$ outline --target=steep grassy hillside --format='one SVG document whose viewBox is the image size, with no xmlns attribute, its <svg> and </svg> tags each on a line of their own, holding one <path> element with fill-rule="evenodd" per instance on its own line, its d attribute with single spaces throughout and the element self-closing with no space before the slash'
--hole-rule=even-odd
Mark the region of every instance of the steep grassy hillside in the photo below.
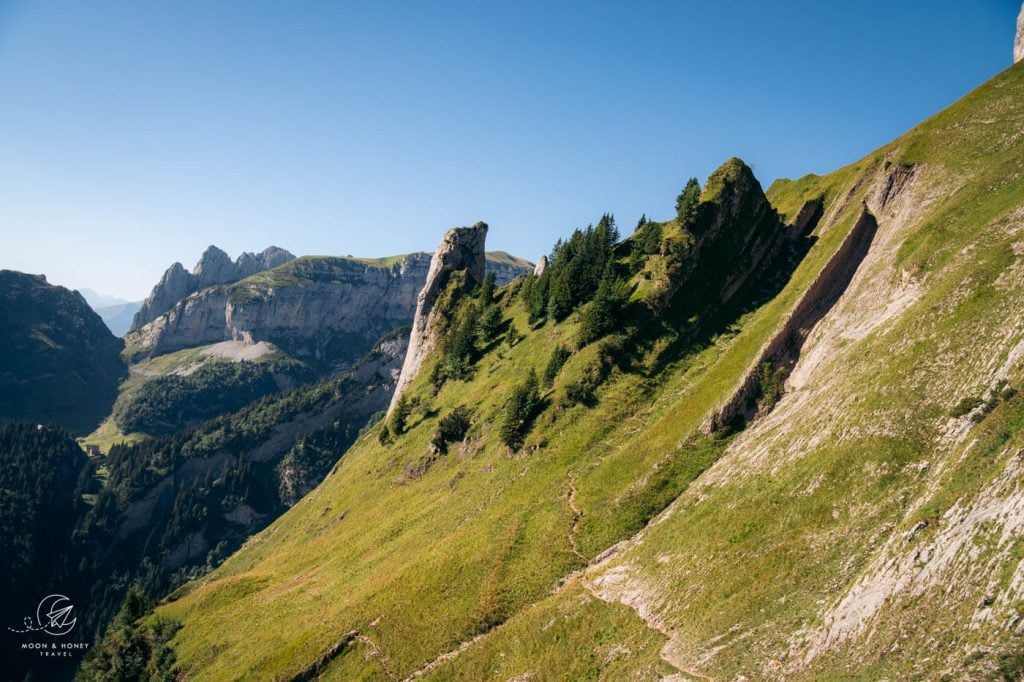
<svg viewBox="0 0 1024 682">
<path fill-rule="evenodd" d="M 467 382 L 451 379 L 433 396 L 436 372 L 427 368 L 409 390 L 414 407 L 404 434 L 382 440 L 379 428 L 362 437 L 327 481 L 214 574 L 166 607 L 167 614 L 186 623 L 174 645 L 186 669 L 215 676 L 294 675 L 322 663 L 343 678 L 362 661 L 362 648 L 381 652 L 373 666 L 404 675 L 545 597 L 560 581 L 616 541 L 636 531 L 718 456 L 727 438 L 696 435 L 703 415 L 729 392 L 772 327 L 759 312 L 745 313 L 743 304 L 757 299 L 767 279 L 751 277 L 728 304 L 701 320 L 688 295 L 669 297 L 668 310 L 680 317 L 649 327 L 646 314 L 634 316 L 636 352 L 625 348 L 626 338 L 616 335 L 578 348 L 555 375 L 521 447 L 513 453 L 499 438 L 509 395 L 531 369 L 542 376 L 556 348 L 576 348 L 584 307 L 564 320 L 529 327 L 527 306 L 518 286 L 499 290 L 497 335 L 483 345 Z M 754 245 L 763 230 L 771 243 L 785 237 L 786 230 L 776 222 L 748 168 L 735 160 L 716 173 L 701 205 L 703 218 L 690 235 L 695 253 L 718 253 L 722 262 L 691 266 L 687 250 L 664 254 L 697 282 L 717 269 L 750 264 L 751 253 L 716 250 L 742 234 Z M 586 627 L 607 628 L 648 643 L 645 661 L 660 669 L 651 634 L 625 609 L 610 614 L 596 613 Z M 461 406 L 471 410 L 469 435 L 442 453 L 432 445 L 440 420 Z M 794 277 L 794 293 L 812 278 L 835 244 L 830 242 L 812 250 Z M 231 612 L 260 604 L 260 608 L 230 628 L 217 627 Z M 335 647 L 355 630 L 350 647 Z M 303 615 L 309 608 L 321 615 L 312 622 Z M 671 222 L 665 234 L 680 233 Z"/>
<path fill-rule="evenodd" d="M 487 303 L 454 299 L 442 352 L 409 387 L 406 423 L 379 425 L 359 440 L 325 482 L 210 575 L 179 590 L 158 611 L 183 625 L 170 643 L 184 675 L 202 679 L 405 679 L 622 679 L 670 675 L 728 677 L 970 677 L 1020 674 L 1023 500 L 1018 489 L 1024 405 L 1015 390 L 1024 378 L 1024 266 L 1024 68 L 1018 65 L 882 150 L 831 175 L 778 183 L 768 197 L 793 227 L 779 225 L 738 161 L 729 162 L 706 182 L 694 217 L 656 224 L 657 244 L 636 261 L 634 239 L 617 248 L 607 271 L 627 276 L 630 303 L 616 323 L 588 331 L 618 296 L 614 286 L 562 315 L 552 304 L 561 281 L 552 274 L 546 315 L 537 315 L 534 280 L 496 293 L 501 318 L 468 367 L 452 361 L 467 314 Z M 455 412 L 469 415 L 468 434 L 445 442 Z"/>
<path fill-rule="evenodd" d="M 808 200 L 824 197 L 819 245 L 848 230 L 866 206 L 879 222 L 875 240 L 839 303 L 810 334 L 775 409 L 734 438 L 720 458 L 651 525 L 580 574 L 575 587 L 555 595 L 435 670 L 438 679 L 477 679 L 544 670 L 538 662 L 582 645 L 584 637 L 526 639 L 540 650 L 521 655 L 523 634 L 573 622 L 541 615 L 566 611 L 574 601 L 604 614 L 606 607 L 626 605 L 667 638 L 659 656 L 690 677 L 825 678 L 1017 679 L 1021 674 L 1021 500 L 1018 484 L 1024 422 L 1019 388 L 1024 377 L 1021 257 L 1024 253 L 1024 69 L 1017 66 L 865 160 L 830 175 L 778 183 L 768 194 L 783 214 L 795 218 Z M 637 665 L 629 673 L 645 677 Z"/>
</svg>

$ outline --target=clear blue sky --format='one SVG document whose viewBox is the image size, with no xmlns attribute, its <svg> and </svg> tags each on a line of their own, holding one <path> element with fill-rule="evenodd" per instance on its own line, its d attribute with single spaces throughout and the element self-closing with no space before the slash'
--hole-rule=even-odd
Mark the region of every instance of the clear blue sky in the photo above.
<svg viewBox="0 0 1024 682">
<path fill-rule="evenodd" d="M 191 268 L 205 246 L 214 242 L 232 255 L 277 244 L 297 254 L 385 255 L 434 248 L 445 228 L 484 219 L 492 225 L 488 245 L 535 260 L 557 237 L 612 211 L 627 234 L 641 213 L 664 219 L 687 176 L 703 178 L 733 154 L 751 163 L 765 187 L 774 179 L 830 170 L 855 160 L 955 100 L 1010 64 L 1018 0 L 736 0 L 725 2 L 184 2 L 0 2 L 0 267 L 45 273 L 53 283 L 141 299 L 175 259 Z"/>
</svg>

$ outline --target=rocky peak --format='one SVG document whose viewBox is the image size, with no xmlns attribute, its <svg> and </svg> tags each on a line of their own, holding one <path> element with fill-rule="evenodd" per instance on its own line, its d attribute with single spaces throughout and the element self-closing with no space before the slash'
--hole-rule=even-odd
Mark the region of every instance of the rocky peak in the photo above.
<svg viewBox="0 0 1024 682">
<path fill-rule="evenodd" d="M 751 168 L 738 158 L 731 158 L 709 177 L 702 194 L 695 258 L 698 289 L 705 289 L 704 295 L 724 304 L 757 268 L 761 262 L 771 257 L 780 246 L 785 236 L 784 228 Z"/>
<path fill-rule="evenodd" d="M 1024 59 L 1024 3 L 1022 3 L 1021 11 L 1018 17 L 1015 43 L 1014 48 L 1014 64 Z"/>
<path fill-rule="evenodd" d="M 233 262 L 228 254 L 214 245 L 209 245 L 190 274 L 180 263 L 175 263 L 166 271 L 134 317 L 131 330 L 136 331 L 154 320 L 182 300 L 201 289 L 220 284 L 229 284 L 262 271 L 287 263 L 295 258 L 290 252 L 275 246 L 269 247 L 259 254 L 248 252 L 242 254 Z"/>
<path fill-rule="evenodd" d="M 685 255 L 672 263 L 660 286 L 660 290 L 655 300 L 658 307 L 672 301 L 677 301 L 690 308 L 710 303 L 725 304 L 755 272 L 761 263 L 773 257 L 785 239 L 785 230 L 752 171 L 741 159 L 732 158 L 719 167 L 708 179 L 702 192 L 696 220 L 688 226 L 682 251 Z"/>
<path fill-rule="evenodd" d="M 482 282 L 485 274 L 485 243 L 488 227 L 485 222 L 479 222 L 471 227 L 455 227 L 447 231 L 432 258 L 426 281 L 418 296 L 416 309 L 407 352 L 389 411 L 393 408 L 400 396 L 416 376 L 424 358 L 432 352 L 436 345 L 434 306 L 452 272 L 465 271 L 468 279 Z"/>
<path fill-rule="evenodd" d="M 230 281 L 234 277 L 236 269 L 234 263 L 228 254 L 214 245 L 210 245 L 204 252 L 191 273 L 197 278 L 197 283 L 200 288 Z"/>
<path fill-rule="evenodd" d="M 548 259 L 546 255 L 542 255 L 538 261 L 535 267 L 533 272 L 534 276 L 539 277 L 545 272 L 548 266 Z"/>
<path fill-rule="evenodd" d="M 235 263 L 239 279 L 246 277 L 261 271 L 270 269 L 294 260 L 295 256 L 286 250 L 276 246 L 270 246 L 260 253 L 245 252 L 240 255 Z"/>
</svg>

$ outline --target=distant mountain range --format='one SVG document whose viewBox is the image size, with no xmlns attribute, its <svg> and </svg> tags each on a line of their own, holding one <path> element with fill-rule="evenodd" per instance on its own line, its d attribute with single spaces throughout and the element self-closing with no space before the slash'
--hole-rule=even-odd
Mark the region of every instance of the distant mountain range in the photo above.
<svg viewBox="0 0 1024 682">
<path fill-rule="evenodd" d="M 130 301 L 117 297 L 100 294 L 89 288 L 83 288 L 78 290 L 88 304 L 101 318 L 115 336 L 123 336 L 130 329 L 134 316 L 142 305 L 143 301 Z"/>
<path fill-rule="evenodd" d="M 133 302 L 123 302 L 100 307 L 94 307 L 94 309 L 108 327 L 113 334 L 120 337 L 125 335 L 130 329 L 135 315 L 141 307 L 143 301 L 135 301 Z"/>
</svg>

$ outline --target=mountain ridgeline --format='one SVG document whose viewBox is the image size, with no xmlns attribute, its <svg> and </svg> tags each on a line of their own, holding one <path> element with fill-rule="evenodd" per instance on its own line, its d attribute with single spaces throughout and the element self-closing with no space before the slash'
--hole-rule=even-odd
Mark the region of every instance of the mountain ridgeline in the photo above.
<svg viewBox="0 0 1024 682">
<path fill-rule="evenodd" d="M 249 344 L 265 341 L 323 373 L 345 368 L 368 351 L 376 340 L 397 328 L 411 324 L 417 295 L 427 276 L 430 254 L 416 253 L 381 259 L 306 256 L 229 283 L 213 285 L 179 297 L 144 326 L 137 326 L 126 338 L 129 356 L 138 359 L 229 340 L 242 341 Z M 495 273 L 496 281 L 505 283 L 529 273 L 534 265 L 497 251 L 487 257 L 488 270 Z M 168 300 L 179 294 L 165 289 L 162 280 L 150 298 Z"/>
<path fill-rule="evenodd" d="M 0 357 L 0 419 L 15 419 L 62 426 L 76 433 L 88 433 L 108 414 L 117 395 L 118 384 L 128 371 L 120 356 L 124 343 L 112 334 L 79 293 L 47 283 L 44 276 L 0 270 L 0 344 L 4 349 Z"/>
<path fill-rule="evenodd" d="M 738 158 L 680 192 L 672 219 L 641 222 L 625 240 L 610 215 L 558 242 L 534 274 L 501 287 L 479 276 L 479 258 L 442 258 L 417 314 L 410 345 L 420 347 L 388 415 L 359 436 L 324 481 L 208 574 L 177 589 L 146 616 L 138 609 L 95 649 L 82 677 L 102 677 L 132 661 L 135 641 L 159 641 L 149 662 L 186 679 L 426 679 L 879 678 L 1019 679 L 1024 672 L 1021 451 L 1024 446 L 1024 247 L 1024 64 L 1015 65 L 956 104 L 856 163 L 826 175 L 775 182 L 766 193 Z M 449 232 L 442 247 L 478 254 L 485 229 Z M 184 446 L 168 461 L 184 469 L 191 460 Z"/>
<path fill-rule="evenodd" d="M 243 253 L 234 261 L 222 250 L 211 244 L 203 254 L 191 272 L 186 271 L 180 263 L 174 263 L 165 273 L 135 314 L 130 331 L 136 331 L 151 322 L 179 301 L 202 289 L 221 284 L 228 284 L 295 259 L 291 253 L 278 247 L 272 246 L 257 254 L 249 252 Z"/>
</svg>

